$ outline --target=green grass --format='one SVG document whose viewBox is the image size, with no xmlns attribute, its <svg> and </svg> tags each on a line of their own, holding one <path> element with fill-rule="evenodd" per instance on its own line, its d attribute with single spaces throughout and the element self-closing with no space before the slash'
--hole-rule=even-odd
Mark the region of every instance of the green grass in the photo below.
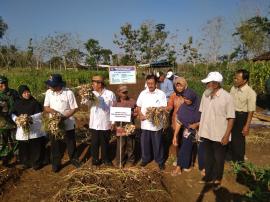
<svg viewBox="0 0 270 202">
<path fill-rule="evenodd" d="M 27 68 L 14 68 L 9 70 L 5 69 L 1 69 L 1 75 L 3 75 L 7 76 L 9 80 L 9 84 L 10 88 L 13 88 L 17 90 L 20 85 L 24 84 L 28 85 L 33 95 L 33 96 L 38 97 L 36 98 L 42 97 L 42 92 L 43 94 L 46 90 L 46 86 L 44 82 L 47 80 L 52 73 L 60 73 L 62 76 L 68 87 L 73 87 L 77 86 L 81 84 L 90 82 L 91 77 L 95 74 L 100 74 L 106 77 L 108 77 L 108 75 L 107 71 L 98 71 L 100 72 L 86 70 L 82 70 L 76 71 L 77 70 L 57 71 L 57 72 L 46 69 L 39 70 Z"/>
</svg>

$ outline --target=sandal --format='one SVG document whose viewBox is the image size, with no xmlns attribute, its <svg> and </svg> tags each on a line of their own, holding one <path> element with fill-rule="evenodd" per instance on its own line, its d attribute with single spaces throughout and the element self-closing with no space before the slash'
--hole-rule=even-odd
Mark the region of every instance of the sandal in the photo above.
<svg viewBox="0 0 270 202">
<path fill-rule="evenodd" d="M 201 176 L 204 177 L 205 175 L 205 169 L 202 169 L 200 172 Z"/>
<path fill-rule="evenodd" d="M 185 169 L 187 168 L 183 169 L 183 171 L 188 172 L 192 171 L 191 170 L 191 168 Z"/>
<path fill-rule="evenodd" d="M 217 180 L 213 181 L 213 184 L 216 185 L 221 185 L 221 180 Z"/>
<path fill-rule="evenodd" d="M 182 173 L 181 169 L 177 167 L 176 169 L 171 172 L 171 176 L 177 176 L 182 174 Z"/>
</svg>

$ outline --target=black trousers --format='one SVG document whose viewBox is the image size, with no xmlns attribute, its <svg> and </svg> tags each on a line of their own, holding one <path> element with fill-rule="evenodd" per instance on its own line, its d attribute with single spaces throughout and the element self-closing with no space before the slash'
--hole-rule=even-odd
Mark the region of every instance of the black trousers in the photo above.
<svg viewBox="0 0 270 202">
<path fill-rule="evenodd" d="M 204 143 L 204 157 L 205 173 L 205 177 L 204 177 L 206 181 L 217 180 L 221 180 L 223 176 L 225 159 L 226 150 L 226 146 L 223 146 L 220 142 L 212 141 L 208 139 L 204 138 L 202 138 L 202 139 Z"/>
<path fill-rule="evenodd" d="M 101 147 L 101 161 L 105 163 L 106 163 L 110 162 L 109 155 L 109 142 L 110 138 L 111 130 L 100 130 L 90 129 L 91 135 L 92 133 L 91 140 L 92 163 L 95 165 L 96 165 L 100 163 L 99 156 L 99 147 Z"/>
<path fill-rule="evenodd" d="M 131 163 L 135 163 L 135 135 L 131 135 L 129 136 L 122 136 L 121 139 L 121 145 L 120 142 L 120 137 L 117 137 L 117 147 L 116 160 L 117 164 L 120 164 L 120 146 L 121 148 L 121 163 L 127 162 L 126 161 Z"/>
<path fill-rule="evenodd" d="M 43 164 L 45 153 L 45 137 L 38 137 L 40 138 L 31 139 L 23 141 L 18 141 L 19 151 L 19 159 L 20 163 L 31 167 L 40 166 Z"/>
<path fill-rule="evenodd" d="M 66 133 L 63 140 L 58 140 L 56 139 L 52 136 L 50 136 L 51 146 L 51 161 L 53 166 L 58 166 L 61 164 L 61 160 L 63 156 L 65 149 L 65 147 L 66 145 L 69 157 L 70 160 L 78 158 L 76 152 L 75 130 L 75 129 L 72 130 L 66 131 Z"/>
<path fill-rule="evenodd" d="M 234 123 L 234 125 L 232 131 L 231 148 L 232 161 L 236 162 L 237 161 L 242 162 L 244 161 L 245 151 L 245 136 L 243 136 L 242 131 L 245 124 L 247 120 L 248 114 L 247 112 L 236 112 L 236 117 Z"/>
</svg>

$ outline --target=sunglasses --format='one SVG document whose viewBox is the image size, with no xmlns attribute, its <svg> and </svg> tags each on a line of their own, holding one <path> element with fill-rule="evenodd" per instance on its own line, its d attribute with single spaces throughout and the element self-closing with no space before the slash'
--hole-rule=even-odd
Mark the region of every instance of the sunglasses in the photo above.
<svg viewBox="0 0 270 202">
<path fill-rule="evenodd" d="M 92 82 L 100 83 L 104 83 L 102 81 L 96 80 L 92 80 Z"/>
</svg>

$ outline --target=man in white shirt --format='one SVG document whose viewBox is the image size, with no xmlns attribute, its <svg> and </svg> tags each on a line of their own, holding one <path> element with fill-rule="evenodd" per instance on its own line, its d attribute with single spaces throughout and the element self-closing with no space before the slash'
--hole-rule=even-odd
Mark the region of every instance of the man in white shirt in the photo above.
<svg viewBox="0 0 270 202">
<path fill-rule="evenodd" d="M 210 72 L 206 78 L 201 81 L 206 84 L 206 89 L 202 97 L 200 106 L 199 111 L 202 113 L 199 128 L 199 135 L 201 139 L 204 143 L 204 154 L 205 172 L 205 176 L 201 182 L 206 183 L 210 182 L 220 186 L 223 175 L 225 159 L 226 150 L 226 146 L 229 142 L 235 116 L 233 99 L 231 95 L 221 87 L 221 84 L 223 79 L 222 75 L 218 72 Z"/>
<path fill-rule="evenodd" d="M 64 119 L 65 129 L 66 133 L 63 140 L 57 140 L 52 136 L 50 136 L 51 146 L 51 153 L 52 169 L 55 173 L 61 170 L 62 147 L 63 142 L 66 144 L 70 161 L 76 168 L 80 167 L 80 163 L 77 156 L 76 152 L 75 129 L 75 120 L 73 115 L 78 107 L 74 94 L 71 90 L 65 87 L 65 83 L 62 79 L 62 76 L 59 74 L 53 74 L 50 79 L 45 82 L 49 87 L 49 88 L 46 92 L 44 103 L 44 111 L 51 114 L 56 112 L 60 112 Z"/>
<path fill-rule="evenodd" d="M 160 170 L 165 170 L 164 163 L 165 159 L 164 158 L 164 145 L 162 135 L 162 125 L 158 127 L 153 125 L 150 121 L 146 119 L 145 115 L 146 115 L 147 108 L 152 107 L 166 107 L 167 105 L 166 94 L 162 91 L 156 88 L 157 82 L 157 78 L 153 75 L 147 75 L 146 80 L 147 88 L 141 92 L 137 100 L 138 111 L 141 122 L 141 127 L 142 131 L 141 138 L 141 146 L 142 160 L 140 165 L 144 167 L 153 159 L 152 152 L 154 155 L 154 159 L 159 166 Z"/>
<path fill-rule="evenodd" d="M 92 152 L 92 165 L 100 165 L 102 162 L 106 165 L 111 166 L 112 164 L 109 158 L 109 142 L 111 131 L 112 125 L 110 121 L 110 109 L 116 101 L 116 97 L 113 92 L 105 88 L 104 78 L 100 75 L 92 76 L 92 82 L 93 92 L 98 100 L 98 105 L 91 105 L 90 112 L 89 128 L 92 134 L 91 144 Z M 99 147 L 101 147 L 101 159 L 99 159 Z"/>
</svg>

